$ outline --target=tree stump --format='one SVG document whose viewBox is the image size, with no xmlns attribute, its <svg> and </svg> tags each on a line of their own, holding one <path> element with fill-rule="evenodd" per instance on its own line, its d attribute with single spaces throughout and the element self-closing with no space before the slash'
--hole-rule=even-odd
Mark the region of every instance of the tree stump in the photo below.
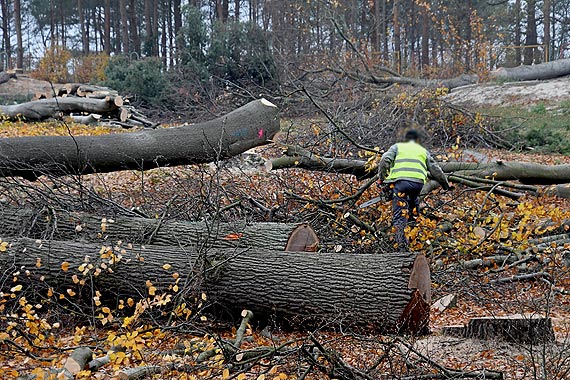
<svg viewBox="0 0 570 380">
<path fill-rule="evenodd" d="M 470 319 L 465 329 L 464 337 L 481 339 L 485 340 L 497 338 L 516 343 L 535 344 L 554 341 L 555 337 L 553 331 L 551 318 L 535 314 L 517 314 L 506 316 L 495 316 L 476 318 Z"/>
</svg>

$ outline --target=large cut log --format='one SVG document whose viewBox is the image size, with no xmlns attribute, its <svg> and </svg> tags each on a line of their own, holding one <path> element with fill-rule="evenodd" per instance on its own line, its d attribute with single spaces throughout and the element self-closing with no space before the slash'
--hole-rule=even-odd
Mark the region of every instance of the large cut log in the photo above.
<svg viewBox="0 0 570 380">
<path fill-rule="evenodd" d="M 86 213 L 51 210 L 36 211 L 5 206 L 0 209 L 0 230 L 4 239 L 8 236 L 42 239 L 48 237 L 58 240 L 72 240 L 113 244 L 119 242 L 137 244 L 151 244 L 163 246 L 222 248 L 248 247 L 278 251 L 283 250 L 294 251 L 314 251 L 319 242 L 317 235 L 308 224 L 262 223 L 246 224 L 242 222 L 224 223 L 189 222 L 136 217 L 114 216 L 98 216 Z"/>
<path fill-rule="evenodd" d="M 25 120 L 38 121 L 59 116 L 61 114 L 78 113 L 82 112 L 89 113 L 105 114 L 111 112 L 117 108 L 114 102 L 106 99 L 98 99 L 71 97 L 60 97 L 56 98 L 42 99 L 14 105 L 0 105 L 0 115 L 13 120 Z"/>
<path fill-rule="evenodd" d="M 268 314 L 300 321 L 315 320 L 372 327 L 390 331 L 417 332 L 424 328 L 429 321 L 430 285 L 429 267 L 425 256 L 407 253 L 371 254 L 350 255 L 329 253 L 325 254 L 271 251 L 267 250 L 212 250 L 200 252 L 172 247 L 146 246 L 103 248 L 98 244 L 56 241 L 41 241 L 30 239 L 13 240 L 0 257 L 0 273 L 22 273 L 16 281 L 3 281 L 0 290 L 7 294 L 18 284 L 24 285 L 22 292 L 37 291 L 38 281 L 67 297 L 81 297 L 90 301 L 94 291 L 101 291 L 102 298 L 116 300 L 148 294 L 151 287 L 158 294 L 174 284 L 174 278 L 183 279 L 177 283 L 181 289 L 192 284 L 183 282 L 198 272 L 203 280 L 201 287 L 210 301 L 230 310 L 247 308 L 258 314 Z"/>
<path fill-rule="evenodd" d="M 203 163 L 225 158 L 239 154 L 253 147 L 265 144 L 278 132 L 280 125 L 277 107 L 264 98 L 250 103 L 223 116 L 207 122 L 182 127 L 150 130 L 135 133 L 94 136 L 46 136 L 24 137 L 0 139 L 0 176 L 20 176 L 33 179 L 43 174 L 58 176 L 70 174 L 86 174 L 98 172 L 107 172 L 131 169 L 144 170 L 159 167 Z M 90 102 L 105 102 L 104 100 L 83 99 Z M 100 113 L 95 110 L 87 110 L 91 112 Z"/>
</svg>

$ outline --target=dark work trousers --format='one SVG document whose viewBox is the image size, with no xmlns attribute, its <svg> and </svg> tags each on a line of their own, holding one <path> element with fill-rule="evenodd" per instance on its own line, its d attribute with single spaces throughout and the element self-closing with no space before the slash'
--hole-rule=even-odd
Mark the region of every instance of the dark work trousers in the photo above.
<svg viewBox="0 0 570 380">
<path fill-rule="evenodd" d="M 405 235 L 405 228 L 408 223 L 414 222 L 416 216 L 419 211 L 419 196 L 423 187 L 422 183 L 406 180 L 397 180 L 393 185 L 392 193 L 393 195 L 392 203 L 393 213 L 392 219 L 395 230 L 395 239 L 399 251 L 406 251 L 408 248 L 408 241 Z"/>
</svg>

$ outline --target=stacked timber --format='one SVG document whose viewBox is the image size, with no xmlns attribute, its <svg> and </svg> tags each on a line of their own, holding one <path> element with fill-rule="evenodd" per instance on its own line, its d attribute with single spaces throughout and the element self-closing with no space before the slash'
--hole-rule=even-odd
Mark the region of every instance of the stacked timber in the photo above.
<svg viewBox="0 0 570 380">
<path fill-rule="evenodd" d="M 151 121 L 129 104 L 128 98 L 121 96 L 117 91 L 107 87 L 75 83 L 69 83 L 53 87 L 51 91 L 37 92 L 30 102 L 14 105 L 0 107 L 0 113 L 11 119 L 23 119 L 31 121 L 37 121 L 55 117 L 68 116 L 74 122 L 91 125 L 92 124 L 117 127 L 130 128 L 137 127 L 154 128 L 159 124 Z"/>
</svg>

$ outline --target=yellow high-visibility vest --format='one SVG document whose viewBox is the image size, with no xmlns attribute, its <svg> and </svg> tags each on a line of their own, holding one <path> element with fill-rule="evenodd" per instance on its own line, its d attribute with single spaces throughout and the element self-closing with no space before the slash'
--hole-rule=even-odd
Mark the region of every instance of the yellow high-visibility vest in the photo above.
<svg viewBox="0 0 570 380">
<path fill-rule="evenodd" d="M 398 149 L 394 164 L 390 171 L 389 176 L 385 179 L 390 180 L 396 180 L 400 178 L 409 178 L 420 179 L 425 183 L 428 174 L 427 165 L 427 150 L 420 145 L 414 142 L 408 142 L 406 143 L 398 143 L 397 146 Z"/>
</svg>

